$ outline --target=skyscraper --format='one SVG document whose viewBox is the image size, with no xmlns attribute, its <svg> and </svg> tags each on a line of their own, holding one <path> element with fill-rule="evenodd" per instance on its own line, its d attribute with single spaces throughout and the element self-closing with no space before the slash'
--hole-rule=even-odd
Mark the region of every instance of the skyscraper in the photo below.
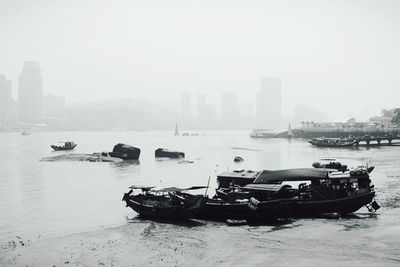
<svg viewBox="0 0 400 267">
<path fill-rule="evenodd" d="M 205 114 L 206 112 L 206 95 L 204 94 L 198 94 L 197 97 L 197 114 L 198 118 L 203 119 L 207 116 Z"/>
<path fill-rule="evenodd" d="M 182 117 L 185 118 L 189 118 L 191 114 L 191 97 L 190 93 L 186 92 L 181 94 L 181 109 Z"/>
<path fill-rule="evenodd" d="M 258 125 L 264 127 L 272 127 L 278 125 L 281 121 L 282 117 L 281 110 L 281 99 L 282 83 L 281 78 L 277 77 L 264 77 L 261 81 L 261 90 L 258 92 L 257 97 L 256 113 L 257 117 Z"/>
<path fill-rule="evenodd" d="M 18 90 L 18 94 L 19 116 L 20 120 L 27 122 L 37 122 L 42 117 L 43 111 L 43 93 L 42 78 L 41 73 L 38 62 L 28 61 L 24 63 L 23 72 L 19 76 Z"/>
<path fill-rule="evenodd" d="M 11 81 L 7 79 L 5 75 L 0 75 L 0 125 L 6 125 L 10 121 L 12 117 L 13 103 L 12 94 Z"/>
<path fill-rule="evenodd" d="M 230 127 L 238 125 L 240 122 L 240 106 L 238 101 L 238 97 L 233 93 L 223 93 L 221 96 L 221 117 L 223 125 Z"/>
</svg>

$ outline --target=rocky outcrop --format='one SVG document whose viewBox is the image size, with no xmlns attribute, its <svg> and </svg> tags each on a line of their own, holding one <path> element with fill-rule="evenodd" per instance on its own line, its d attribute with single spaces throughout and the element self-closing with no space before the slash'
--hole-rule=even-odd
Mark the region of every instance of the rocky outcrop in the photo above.
<svg viewBox="0 0 400 267">
<path fill-rule="evenodd" d="M 124 144 L 120 143 L 116 145 L 115 145 L 112 152 L 108 153 L 113 157 L 116 157 L 124 159 L 133 160 L 138 160 L 140 155 L 141 150 L 138 148 Z"/>
<path fill-rule="evenodd" d="M 103 154 L 104 152 L 103 153 L 83 154 L 66 154 L 50 157 L 42 158 L 41 161 L 48 161 L 52 162 L 63 161 L 79 161 L 98 162 L 119 162 L 123 160 L 120 158 L 114 157 L 110 157 L 107 155 Z"/>
<path fill-rule="evenodd" d="M 243 158 L 239 156 L 235 156 L 234 158 L 234 162 L 241 162 L 245 160 Z"/>
<path fill-rule="evenodd" d="M 167 149 L 161 148 L 157 148 L 159 149 L 155 150 L 155 157 L 175 158 L 183 158 L 185 157 L 185 153 L 184 152 L 172 151 Z"/>
</svg>

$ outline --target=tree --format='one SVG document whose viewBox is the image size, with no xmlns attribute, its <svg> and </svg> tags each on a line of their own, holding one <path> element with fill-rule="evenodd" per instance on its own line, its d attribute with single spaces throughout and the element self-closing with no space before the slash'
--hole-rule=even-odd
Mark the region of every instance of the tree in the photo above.
<svg viewBox="0 0 400 267">
<path fill-rule="evenodd" d="M 400 124 L 400 108 L 396 108 L 395 110 L 394 108 L 394 116 L 392 118 L 391 122 L 393 123 Z"/>
</svg>

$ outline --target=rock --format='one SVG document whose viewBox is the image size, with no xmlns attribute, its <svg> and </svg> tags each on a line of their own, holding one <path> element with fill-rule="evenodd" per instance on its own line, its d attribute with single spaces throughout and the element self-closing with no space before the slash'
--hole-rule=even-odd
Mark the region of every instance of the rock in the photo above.
<svg viewBox="0 0 400 267">
<path fill-rule="evenodd" d="M 94 153 L 92 154 L 66 154 L 50 157 L 42 158 L 41 161 L 48 161 L 52 162 L 63 161 L 79 161 L 98 162 L 119 162 L 123 160 L 120 158 L 105 156 L 102 155 L 102 153 Z"/>
<path fill-rule="evenodd" d="M 234 157 L 234 162 L 241 162 L 245 160 L 241 157 L 239 156 L 235 156 L 237 157 Z"/>
<path fill-rule="evenodd" d="M 115 152 L 110 152 L 107 154 L 111 157 L 115 157 L 123 159 L 127 159 L 128 156 L 127 153 Z"/>
<path fill-rule="evenodd" d="M 116 145 L 115 145 L 112 152 L 109 153 L 111 157 L 111 153 L 112 153 L 119 156 L 115 156 L 113 157 L 118 157 L 123 159 L 127 159 L 138 160 L 140 155 L 141 150 L 138 148 L 130 146 L 125 144 L 120 143 Z M 114 153 L 119 153 L 117 154 Z"/>
<path fill-rule="evenodd" d="M 173 151 L 167 149 L 161 148 L 157 148 L 159 149 L 155 150 L 155 157 L 159 157 L 174 158 L 184 158 L 185 156 L 185 154 L 183 152 Z"/>
<path fill-rule="evenodd" d="M 227 225 L 232 226 L 238 226 L 245 225 L 247 224 L 247 220 L 239 220 L 227 219 L 226 221 Z"/>
</svg>

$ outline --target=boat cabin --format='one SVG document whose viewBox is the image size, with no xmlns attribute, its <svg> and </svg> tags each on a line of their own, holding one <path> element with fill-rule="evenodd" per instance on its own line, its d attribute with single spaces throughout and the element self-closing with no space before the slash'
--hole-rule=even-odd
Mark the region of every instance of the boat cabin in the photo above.
<svg viewBox="0 0 400 267">
<path fill-rule="evenodd" d="M 243 190 L 252 192 L 253 196 L 260 200 L 265 200 L 273 198 L 290 198 L 297 197 L 304 200 L 310 199 L 317 200 L 323 200 L 343 197 L 347 197 L 352 195 L 370 191 L 374 187 L 370 185 L 371 181 L 367 171 L 352 172 L 348 171 L 344 172 L 333 169 L 323 169 L 303 168 L 301 169 L 290 169 L 274 171 L 262 171 L 252 183 L 242 187 Z"/>
<path fill-rule="evenodd" d="M 221 188 L 228 188 L 232 186 L 244 186 L 248 184 L 253 182 L 261 172 L 257 171 L 245 170 L 236 170 L 232 172 L 224 172 L 218 175 L 217 178 L 218 187 Z"/>
</svg>

